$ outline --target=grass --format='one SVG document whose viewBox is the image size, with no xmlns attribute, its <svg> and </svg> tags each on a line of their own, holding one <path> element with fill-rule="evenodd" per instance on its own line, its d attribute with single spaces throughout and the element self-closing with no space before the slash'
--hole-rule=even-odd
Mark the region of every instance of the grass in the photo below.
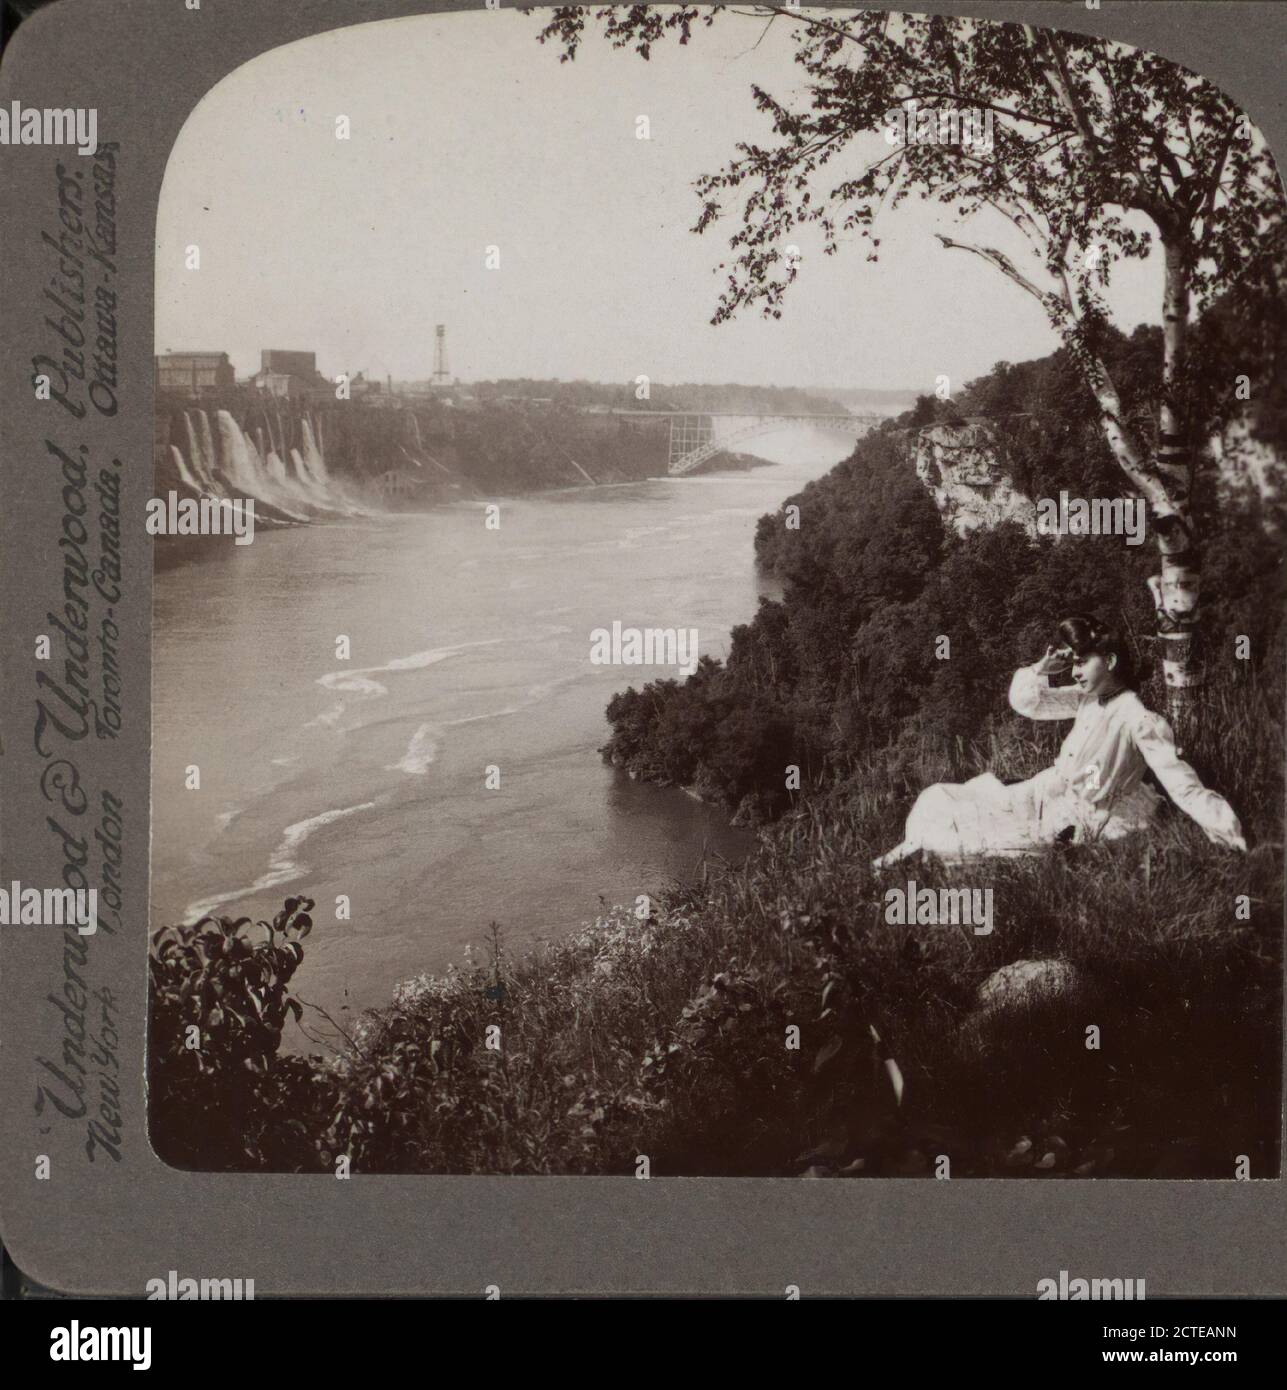
<svg viewBox="0 0 1287 1390">
<path fill-rule="evenodd" d="M 1055 731 L 1005 720 L 973 742 L 944 743 L 914 730 L 761 833 L 759 848 L 743 866 L 711 869 L 700 883 L 662 893 L 644 920 L 621 907 L 564 938 L 514 958 L 496 930 L 484 960 L 402 983 L 389 1007 L 370 1012 L 325 1055 L 228 1068 L 215 1112 L 228 1124 L 232 1166 L 327 1169 L 346 1154 L 354 1171 L 635 1174 L 644 1156 L 651 1174 L 910 1176 L 959 1176 L 1269 1177 L 1278 1174 L 1281 1077 L 1282 724 L 1276 697 L 1249 680 L 1210 691 L 1205 731 L 1192 753 L 1211 786 L 1233 790 L 1252 849 L 1245 857 L 1218 848 L 1174 811 L 1148 837 L 952 871 L 924 864 L 873 875 L 871 857 L 901 838 L 902 820 L 920 788 L 990 768 L 1006 781 L 1029 775 L 1052 760 Z M 994 889 L 995 930 L 987 937 L 963 927 L 891 926 L 883 916 L 883 890 L 908 879 Z M 1003 964 L 1030 959 L 1065 962 L 1071 983 L 1004 1008 L 980 1008 L 978 987 Z M 201 1153 L 191 1091 L 176 1085 L 173 1102 L 153 1101 L 153 1137 L 162 1156 Z M 153 1039 L 154 1063 L 173 1042 L 162 1029 Z M 903 1081 L 901 1104 L 892 1081 L 891 1056 Z"/>
</svg>

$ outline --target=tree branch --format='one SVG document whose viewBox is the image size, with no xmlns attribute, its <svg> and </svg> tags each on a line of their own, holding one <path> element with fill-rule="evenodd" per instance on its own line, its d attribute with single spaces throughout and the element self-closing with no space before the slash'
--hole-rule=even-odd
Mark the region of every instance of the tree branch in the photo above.
<svg viewBox="0 0 1287 1390">
<path fill-rule="evenodd" d="M 1104 362 L 1077 340 L 1076 330 L 1066 325 L 1080 322 L 1081 312 L 1064 267 L 1062 273 L 1062 291 L 1043 291 L 1019 271 L 1008 256 L 994 248 L 974 246 L 934 233 L 945 248 L 965 250 L 988 262 L 1040 302 L 1056 330 L 1085 368 L 1089 385 L 1100 409 L 1100 422 L 1107 441 L 1122 470 L 1140 494 L 1148 500 L 1156 517 L 1175 516 L 1177 508 L 1158 472 L 1149 466 L 1124 419 L 1119 395 Z M 1068 242 L 1064 241 L 1062 263 L 1066 257 Z"/>
<path fill-rule="evenodd" d="M 955 241 L 939 232 L 934 235 L 946 249 L 962 249 L 987 261 L 1036 299 L 1048 313 L 1052 313 L 1051 300 L 1058 298 L 1049 291 L 1044 291 L 1022 274 L 1006 254 L 993 248 L 976 246 Z"/>
<path fill-rule="evenodd" d="M 1059 105 L 1066 111 L 1079 133 L 1093 152 L 1098 145 L 1098 138 L 1088 117 L 1075 97 L 1068 72 L 1057 42 L 1053 37 L 1046 37 L 1053 63 L 1046 58 L 1041 39 L 1032 25 L 1023 25 L 1024 32 L 1041 76 Z"/>
<path fill-rule="evenodd" d="M 1070 131 L 1074 128 L 1066 123 L 1058 122 L 1032 114 L 1017 111 L 966 93 L 943 92 L 931 89 L 923 91 L 912 91 L 905 100 L 918 100 L 926 99 L 958 101 L 980 109 L 989 110 L 1015 121 L 1048 127 L 1053 131 Z"/>
</svg>

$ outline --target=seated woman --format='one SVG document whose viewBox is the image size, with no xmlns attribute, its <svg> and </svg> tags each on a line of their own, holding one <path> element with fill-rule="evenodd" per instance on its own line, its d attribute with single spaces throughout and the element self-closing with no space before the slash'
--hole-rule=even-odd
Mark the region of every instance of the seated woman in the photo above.
<svg viewBox="0 0 1287 1390">
<path fill-rule="evenodd" d="M 1050 646 L 1041 661 L 1016 671 L 1009 690 L 1010 705 L 1019 713 L 1036 720 L 1074 720 L 1054 765 L 1030 779 L 1007 787 L 989 772 L 961 784 L 935 784 L 921 793 L 907 819 L 904 842 L 872 863 L 879 870 L 922 851 L 956 864 L 971 858 L 1028 855 L 1056 842 L 1082 843 L 1116 839 L 1149 826 L 1162 799 L 1141 780 L 1149 767 L 1175 803 L 1202 827 L 1212 841 L 1243 852 L 1247 849 L 1238 818 L 1224 797 L 1204 787 L 1192 767 L 1178 756 L 1170 724 L 1147 708 L 1132 688 L 1133 674 L 1127 650 L 1119 638 L 1095 619 L 1078 614 L 1058 624 L 1062 647 Z M 1049 677 L 1071 668 L 1075 684 L 1052 688 Z"/>
</svg>

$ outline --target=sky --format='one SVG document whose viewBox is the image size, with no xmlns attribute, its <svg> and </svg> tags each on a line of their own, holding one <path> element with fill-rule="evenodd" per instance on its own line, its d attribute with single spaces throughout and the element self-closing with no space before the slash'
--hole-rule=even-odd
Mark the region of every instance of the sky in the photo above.
<svg viewBox="0 0 1287 1390">
<path fill-rule="evenodd" d="M 205 95 L 184 125 L 169 161 L 157 218 L 156 351 L 227 350 L 240 376 L 255 371 L 263 347 L 315 350 L 320 370 L 408 380 L 432 374 L 435 323 L 445 323 L 449 371 L 465 381 L 504 377 L 719 382 L 928 391 L 945 374 L 953 390 L 1001 360 L 1023 361 L 1058 346 L 1038 304 L 979 259 L 939 246 L 936 228 L 1017 251 L 1010 227 L 989 213 L 964 228 L 950 209 L 910 200 L 882 219 L 880 261 L 871 264 L 859 239 L 824 258 L 810 230 L 795 237 L 804 259 L 779 321 L 743 310 L 733 322 L 711 327 L 733 217 L 699 236 L 689 231 L 700 209 L 692 181 L 724 165 L 738 140 L 769 140 L 772 128 L 751 103 L 752 81 L 781 98 L 804 90 L 785 25 L 726 16 L 684 48 L 662 42 L 647 63 L 590 33 L 575 62 L 560 65 L 555 47 L 536 44 L 539 16 L 484 10 L 352 25 L 269 51 L 230 74 Z M 1115 268 L 1111 306 L 1121 327 L 1158 320 L 1162 272 L 1153 258 Z M 640 115 L 648 116 L 651 140 L 635 138 Z M 199 269 L 185 267 L 189 245 L 200 247 Z M 499 247 L 500 268 L 486 269 L 487 247 Z M 859 167 L 857 151 L 848 165 L 832 164 L 837 178 Z M 339 115 L 349 119 L 350 139 L 335 138 Z"/>
</svg>

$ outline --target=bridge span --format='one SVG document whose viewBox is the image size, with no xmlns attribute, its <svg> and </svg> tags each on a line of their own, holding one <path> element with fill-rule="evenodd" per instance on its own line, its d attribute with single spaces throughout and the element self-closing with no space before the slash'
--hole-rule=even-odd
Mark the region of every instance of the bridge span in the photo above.
<svg viewBox="0 0 1287 1390">
<path fill-rule="evenodd" d="M 611 410 L 611 414 L 627 419 L 668 419 L 670 423 L 668 473 L 674 477 L 691 472 L 722 451 L 787 425 L 804 424 L 858 438 L 879 424 L 884 417 L 876 414 L 851 414 L 769 413 L 726 411 L 684 412 L 648 410 Z M 723 430 L 717 428 L 716 421 L 736 423 Z"/>
</svg>

